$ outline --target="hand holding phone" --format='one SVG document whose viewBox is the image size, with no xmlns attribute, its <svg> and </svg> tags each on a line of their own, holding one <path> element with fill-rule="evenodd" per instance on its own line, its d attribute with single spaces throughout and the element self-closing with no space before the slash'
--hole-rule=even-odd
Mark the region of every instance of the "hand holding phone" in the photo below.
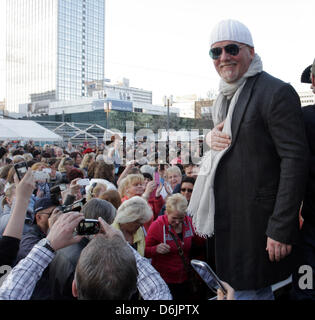
<svg viewBox="0 0 315 320">
<path fill-rule="evenodd" d="M 194 269 L 200 276 L 210 289 L 215 293 L 217 293 L 218 288 L 219 289 L 224 293 L 222 294 L 227 295 L 227 291 L 219 278 L 210 267 L 208 264 L 203 261 L 193 259 L 192 261 L 191 259 L 191 264 Z"/>
<path fill-rule="evenodd" d="M 14 166 L 17 176 L 20 182 L 22 180 L 28 169 L 27 163 L 25 162 L 18 162 L 20 163 L 16 163 Z"/>
</svg>

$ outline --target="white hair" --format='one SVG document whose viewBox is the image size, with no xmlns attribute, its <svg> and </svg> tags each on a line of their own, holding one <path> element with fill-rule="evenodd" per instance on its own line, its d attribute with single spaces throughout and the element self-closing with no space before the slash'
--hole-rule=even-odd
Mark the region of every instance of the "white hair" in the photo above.
<svg viewBox="0 0 315 320">
<path fill-rule="evenodd" d="M 143 224 L 147 222 L 152 218 L 153 214 L 153 213 L 151 209 L 146 200 L 138 196 L 134 196 L 136 197 L 133 197 L 128 200 L 124 201 L 118 209 L 116 217 L 114 223 L 118 223 L 122 224 L 132 222 L 138 221 L 139 223 Z"/>
</svg>

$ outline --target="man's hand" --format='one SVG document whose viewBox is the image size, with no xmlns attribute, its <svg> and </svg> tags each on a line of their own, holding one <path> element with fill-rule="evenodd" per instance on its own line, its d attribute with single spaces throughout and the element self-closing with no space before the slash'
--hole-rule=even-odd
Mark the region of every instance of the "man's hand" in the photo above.
<svg viewBox="0 0 315 320">
<path fill-rule="evenodd" d="M 283 259 L 288 255 L 291 253 L 292 247 L 291 245 L 288 245 L 274 240 L 268 237 L 267 240 L 267 244 L 266 251 L 268 251 L 270 261 L 274 261 L 278 262 L 282 259 Z"/>
<path fill-rule="evenodd" d="M 78 225 L 80 221 L 84 219 L 84 215 L 79 212 L 69 212 L 60 216 L 58 220 L 54 223 L 51 229 L 48 234 L 47 238 L 50 242 L 52 247 L 55 251 L 73 244 L 78 242 L 84 237 L 78 235 L 74 236 L 73 234 L 75 229 Z"/>
<path fill-rule="evenodd" d="M 99 217 L 98 220 L 100 223 L 100 230 L 99 234 L 101 234 L 107 238 L 109 239 L 115 236 L 119 236 L 124 239 L 125 239 L 123 234 L 120 230 L 116 229 L 107 223 L 106 222 L 103 218 Z"/>
<path fill-rule="evenodd" d="M 222 132 L 224 125 L 224 121 L 223 121 L 212 129 L 207 135 L 206 138 L 206 142 L 208 145 L 212 150 L 221 151 L 225 149 L 230 146 L 231 142 L 230 136 Z"/>
<path fill-rule="evenodd" d="M 217 300 L 234 300 L 234 290 L 228 283 L 221 281 L 221 282 L 226 290 L 227 292 L 226 298 L 224 295 L 223 291 L 220 289 L 217 290 Z"/>
</svg>

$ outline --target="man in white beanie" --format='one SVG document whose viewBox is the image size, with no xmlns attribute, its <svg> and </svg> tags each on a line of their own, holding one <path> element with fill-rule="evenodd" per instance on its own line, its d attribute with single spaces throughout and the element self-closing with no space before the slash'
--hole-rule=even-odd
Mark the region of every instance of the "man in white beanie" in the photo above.
<svg viewBox="0 0 315 320">
<path fill-rule="evenodd" d="M 261 59 L 255 52 L 251 33 L 245 25 L 235 20 L 224 20 L 217 24 L 211 33 L 210 44 L 210 56 L 220 77 L 220 93 L 213 107 L 213 117 L 215 126 L 208 136 L 210 150 L 204 157 L 188 210 L 193 217 L 193 223 L 200 236 L 215 237 L 215 256 L 216 270 L 220 278 L 229 283 L 236 290 L 235 295 L 236 299 L 274 299 L 271 285 L 287 278 L 291 275 L 296 262 L 295 249 L 299 233 L 299 210 L 303 196 L 307 176 L 309 152 L 307 144 L 299 97 L 291 85 L 287 84 L 263 71 Z"/>
</svg>

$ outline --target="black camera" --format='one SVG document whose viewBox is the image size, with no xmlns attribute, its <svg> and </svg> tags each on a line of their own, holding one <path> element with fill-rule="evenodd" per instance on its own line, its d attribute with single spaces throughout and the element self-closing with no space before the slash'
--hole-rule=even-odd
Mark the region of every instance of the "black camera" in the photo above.
<svg viewBox="0 0 315 320">
<path fill-rule="evenodd" d="M 70 205 L 66 206 L 62 206 L 62 210 L 60 210 L 64 213 L 73 212 L 73 211 L 80 212 L 86 202 L 86 199 L 84 198 L 80 199 L 82 200 L 77 201 Z"/>
<path fill-rule="evenodd" d="M 19 180 L 23 180 L 22 179 L 26 173 L 28 169 L 28 167 L 26 162 L 20 162 L 16 164 L 15 163 L 14 167 Z"/>
<path fill-rule="evenodd" d="M 83 219 L 79 224 L 77 228 L 77 234 L 80 235 L 93 235 L 99 233 L 100 228 L 100 224 L 98 220 L 92 219 Z"/>
</svg>

